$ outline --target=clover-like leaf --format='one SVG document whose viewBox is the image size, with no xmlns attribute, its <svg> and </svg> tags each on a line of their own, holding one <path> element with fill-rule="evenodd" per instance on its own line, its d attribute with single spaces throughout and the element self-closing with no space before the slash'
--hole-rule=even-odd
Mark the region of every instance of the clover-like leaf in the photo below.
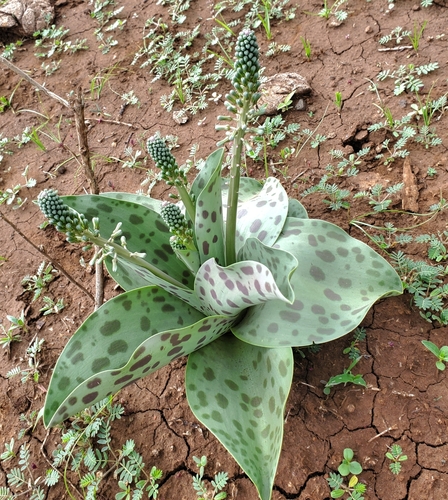
<svg viewBox="0 0 448 500">
<path fill-rule="evenodd" d="M 230 335 L 224 335 L 200 350 L 189 355 L 186 372 L 186 389 L 188 402 L 194 414 L 222 443 L 254 483 L 262 500 L 270 500 L 283 437 L 283 424 L 285 403 L 290 389 L 293 371 L 293 360 L 291 348 L 266 349 L 244 343 Z"/>
<path fill-rule="evenodd" d="M 290 301 L 280 290 L 270 269 L 261 263 L 253 261 L 241 261 L 226 267 L 219 266 L 214 259 L 210 259 L 203 264 L 197 274 L 195 284 L 195 292 L 202 305 L 202 310 L 207 314 L 220 314 L 230 317 L 235 317 L 242 311 L 251 306 L 275 299 L 288 302 Z M 291 297 L 291 291 L 288 285 L 286 290 Z"/>
<path fill-rule="evenodd" d="M 361 322 L 373 303 L 382 297 L 402 293 L 402 284 L 400 278 L 390 264 L 367 245 L 351 237 L 340 228 L 330 223 L 319 220 L 288 218 L 281 235 L 274 247 L 288 252 L 297 257 L 299 264 L 290 281 L 295 293 L 295 301 L 291 304 L 276 300 L 267 302 L 250 308 L 241 322 L 231 330 L 237 337 L 247 342 L 268 347 L 285 346 L 302 346 L 330 341 L 344 335 L 352 330 Z"/>
<path fill-rule="evenodd" d="M 146 254 L 145 260 L 184 285 L 193 288 L 193 276 L 185 265 L 174 253 L 169 242 L 171 234 L 160 215 L 152 209 L 132 202 L 100 195 L 63 196 L 62 198 L 67 205 L 88 218 L 98 217 L 100 221 L 100 233 L 103 238 L 108 239 L 120 221 L 122 225 L 122 234 L 126 239 L 128 249 L 132 252 L 140 252 Z M 113 270 L 109 269 L 112 275 L 120 285 L 127 289 L 131 286 L 132 277 L 125 283 L 120 282 L 120 275 L 114 276 Z"/>
<path fill-rule="evenodd" d="M 134 290 L 120 295 L 110 300 L 88 318 L 69 341 L 60 356 L 53 373 L 45 403 L 44 418 L 45 425 L 54 425 L 88 406 L 167 364 L 178 357 L 188 354 L 212 341 L 227 331 L 232 321 L 221 316 L 206 317 L 196 310 L 158 287 L 153 286 Z"/>
<path fill-rule="evenodd" d="M 197 196 L 196 202 L 195 231 L 196 243 L 202 263 L 211 258 L 215 258 L 218 263 L 224 264 L 225 260 L 224 255 L 225 250 L 221 192 L 222 177 L 221 179 L 221 168 L 223 153 L 222 147 L 208 157 L 204 168 L 207 172 L 211 171 L 210 175 L 203 188 Z"/>
</svg>

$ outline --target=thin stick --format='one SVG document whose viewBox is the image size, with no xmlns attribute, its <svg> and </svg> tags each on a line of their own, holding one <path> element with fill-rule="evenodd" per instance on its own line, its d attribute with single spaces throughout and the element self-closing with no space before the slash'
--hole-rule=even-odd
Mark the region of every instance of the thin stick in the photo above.
<svg viewBox="0 0 448 500">
<path fill-rule="evenodd" d="M 11 226 L 14 231 L 15 231 L 37 251 L 41 254 L 72 283 L 76 286 L 82 291 L 94 302 L 94 296 L 85 288 L 79 283 L 71 277 L 61 264 L 58 263 L 55 259 L 48 255 L 44 249 L 34 244 L 20 229 L 3 214 L 0 211 L 0 218 L 4 220 L 7 224 Z"/>
<path fill-rule="evenodd" d="M 381 52 L 394 51 L 401 51 L 414 48 L 411 46 L 397 46 L 399 47 L 385 48 L 381 48 L 377 50 Z"/>
<path fill-rule="evenodd" d="M 84 106 L 84 102 L 82 92 L 79 86 L 75 95 L 70 101 L 74 112 L 76 129 L 78 138 L 79 150 L 83 168 L 90 185 L 90 192 L 93 194 L 99 194 L 99 188 L 95 178 L 92 166 L 86 126 L 85 127 Z M 104 273 L 103 262 L 95 262 L 95 305 L 94 309 L 96 310 L 104 303 Z M 96 246 L 95 251 L 99 250 Z"/>
<path fill-rule="evenodd" d="M 105 119 L 101 118 L 99 119 L 94 119 L 99 123 L 103 122 L 106 123 L 110 123 L 119 125 L 123 125 L 132 128 L 137 129 L 137 127 L 135 125 L 128 123 L 110 119 Z"/>
<path fill-rule="evenodd" d="M 57 100 L 63 105 L 68 108 L 70 108 L 70 104 L 66 100 L 54 93 L 50 91 L 45 87 L 40 84 L 26 73 L 22 70 L 6 59 L 2 56 L 0 56 L 0 61 L 23 78 L 25 79 L 35 87 L 46 94 L 50 97 Z"/>
<path fill-rule="evenodd" d="M 375 439 L 385 434 L 391 430 L 394 430 L 398 427 L 395 425 L 392 426 L 379 433 L 370 439 L 369 439 L 368 443 L 369 443 Z"/>
</svg>

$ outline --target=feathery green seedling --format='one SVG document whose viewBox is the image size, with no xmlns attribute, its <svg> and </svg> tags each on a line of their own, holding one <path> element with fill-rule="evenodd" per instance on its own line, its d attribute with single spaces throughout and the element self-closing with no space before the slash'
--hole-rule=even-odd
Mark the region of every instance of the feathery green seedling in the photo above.
<svg viewBox="0 0 448 500">
<path fill-rule="evenodd" d="M 348 13 L 340 8 L 342 5 L 348 1 L 346 0 L 336 0 L 330 7 L 329 0 L 324 0 L 324 6 L 321 10 L 317 15 L 326 19 L 328 19 L 333 15 L 337 21 L 341 23 L 348 18 Z"/>
<path fill-rule="evenodd" d="M 57 314 L 62 310 L 64 309 L 65 305 L 64 300 L 63 298 L 59 299 L 55 302 L 54 300 L 47 296 L 44 296 L 43 298 L 44 306 L 38 311 L 43 312 L 44 317 L 45 316 L 51 314 Z"/>
<path fill-rule="evenodd" d="M 413 64 L 404 65 L 400 65 L 398 69 L 392 71 L 388 69 L 380 72 L 377 76 L 377 81 L 383 81 L 389 78 L 394 79 L 394 95 L 399 95 L 406 91 L 417 92 L 424 86 L 423 81 L 417 77 L 431 73 L 439 68 L 439 64 L 435 62 L 417 66 Z"/>
<path fill-rule="evenodd" d="M 54 278 L 57 272 L 50 263 L 48 265 L 44 260 L 39 266 L 35 275 L 29 275 L 25 276 L 22 280 L 22 286 L 24 286 L 27 291 L 32 291 L 33 295 L 32 302 L 36 301 L 40 296 L 46 287 Z"/>
<path fill-rule="evenodd" d="M 40 339 L 36 337 L 32 344 L 27 348 L 26 353 L 26 357 L 28 361 L 28 368 L 22 368 L 18 366 L 10 370 L 6 374 L 6 378 L 11 378 L 20 375 L 22 383 L 26 383 L 31 377 L 35 383 L 38 383 L 40 376 L 39 368 L 40 366 L 39 354 L 41 353 L 42 346 L 45 341 L 44 339 Z"/>
<path fill-rule="evenodd" d="M 400 44 L 405 38 L 410 36 L 411 32 L 407 30 L 403 30 L 403 28 L 399 26 L 395 27 L 397 28 L 392 29 L 392 31 L 387 35 L 382 36 L 378 41 L 381 45 L 385 45 L 391 41 L 395 41 L 395 45 L 400 45 Z"/>
<path fill-rule="evenodd" d="M 112 277 L 127 291 L 113 298 L 92 314 L 71 338 L 54 368 L 45 404 L 44 424 L 53 426 L 105 396 L 187 354 L 185 381 L 188 402 L 196 418 L 219 438 L 257 488 L 260 500 L 270 500 L 282 443 L 285 403 L 292 383 L 293 365 L 292 347 L 330 341 L 355 329 L 377 298 L 402 292 L 400 278 L 384 258 L 331 223 L 308 219 L 305 209 L 297 200 L 289 199 L 278 178 L 267 178 L 264 184 L 241 175 L 246 137 L 257 114 L 260 83 L 259 49 L 254 32 L 244 29 L 237 38 L 231 90 L 224 99 L 228 115 L 218 117 L 225 135 L 191 184 L 164 141 L 156 135 L 147 140 L 148 151 L 165 182 L 177 193 L 176 213 L 155 199 L 122 193 L 60 197 L 51 188 L 39 193 L 38 204 L 45 216 L 70 242 L 99 247 L 92 261 L 104 261 Z M 225 143 L 230 143 L 229 169 L 222 169 Z"/>
<path fill-rule="evenodd" d="M 389 468 L 394 475 L 398 475 L 401 471 L 402 467 L 402 462 L 408 459 L 407 455 L 403 454 L 401 446 L 394 444 L 390 447 L 390 451 L 385 454 L 386 458 L 392 461 L 389 465 Z M 447 353 L 448 355 L 448 350 Z"/>
<path fill-rule="evenodd" d="M 418 52 L 419 46 L 420 41 L 423 35 L 423 33 L 427 25 L 428 21 L 424 21 L 421 26 L 414 22 L 414 25 L 412 33 L 407 33 L 408 38 L 411 42 L 413 49 L 417 52 Z"/>
<path fill-rule="evenodd" d="M 29 167 L 27 166 L 22 174 L 25 178 L 25 182 L 23 185 L 19 184 L 11 188 L 7 188 L 4 192 L 0 190 L 0 205 L 4 203 L 8 205 L 13 205 L 14 203 L 13 209 L 17 209 L 21 207 L 27 200 L 27 198 L 23 199 L 18 195 L 20 191 L 24 188 L 30 188 L 36 186 L 36 180 L 33 178 L 28 178 L 28 171 Z"/>
<path fill-rule="evenodd" d="M 404 183 L 397 183 L 397 184 L 390 186 L 385 189 L 381 184 L 377 184 L 371 188 L 367 191 L 363 191 L 356 193 L 353 197 L 354 199 L 365 198 L 369 199 L 368 203 L 372 206 L 374 211 L 379 213 L 387 210 L 392 202 L 391 196 L 401 191 L 404 187 Z"/>
<path fill-rule="evenodd" d="M 199 469 L 199 473 L 193 477 L 193 487 L 196 493 L 199 498 L 196 500 L 223 500 L 227 498 L 227 493 L 222 490 L 226 487 L 228 479 L 228 474 L 225 472 L 218 472 L 215 476 L 211 483 L 213 490 L 209 492 L 207 485 L 203 479 L 205 468 L 207 464 L 207 459 L 205 455 L 200 458 L 194 456 L 193 459 Z"/>
<path fill-rule="evenodd" d="M 5 154 L 10 155 L 14 153 L 6 147 L 10 143 L 10 139 L 6 137 L 5 138 L 1 132 L 0 135 L 0 164 L 1 164 Z"/>
<path fill-rule="evenodd" d="M 15 41 L 17 42 L 12 42 L 4 46 L 4 50 L 1 54 L 1 56 L 10 61 L 14 61 L 14 54 L 18 47 L 22 46 L 24 41 L 20 40 Z M 1 1 L 0 4 L 1 6 Z"/>
<path fill-rule="evenodd" d="M 73 54 L 80 50 L 87 50 L 86 39 L 81 40 L 77 39 L 73 42 L 64 40 L 70 29 L 66 29 L 62 26 L 57 28 L 54 24 L 52 26 L 36 31 L 33 35 L 36 39 L 35 46 L 42 49 L 47 49 L 47 51 L 37 52 L 35 55 L 40 58 L 44 57 L 49 58 L 58 53 L 68 53 Z"/>
<path fill-rule="evenodd" d="M 440 371 L 444 371 L 446 367 L 444 363 L 448 363 L 448 346 L 442 346 L 440 349 L 437 345 L 430 341 L 422 340 L 422 344 L 437 358 L 436 365 Z"/>
</svg>

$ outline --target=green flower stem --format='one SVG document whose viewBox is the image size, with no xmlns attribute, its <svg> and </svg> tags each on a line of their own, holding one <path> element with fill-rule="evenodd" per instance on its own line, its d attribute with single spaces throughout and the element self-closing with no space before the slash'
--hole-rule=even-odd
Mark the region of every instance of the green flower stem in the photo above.
<svg viewBox="0 0 448 500">
<path fill-rule="evenodd" d="M 109 247 L 113 249 L 117 256 L 119 256 L 132 263 L 149 271 L 154 275 L 170 284 L 183 289 L 188 289 L 185 285 L 176 280 L 142 258 L 137 256 L 128 250 L 114 242 L 106 240 L 104 237 L 98 236 L 87 230 L 84 230 L 82 234 L 86 236 L 90 242 L 102 248 Z"/>
<path fill-rule="evenodd" d="M 243 107 L 239 115 L 239 124 L 233 140 L 232 151 L 232 162 L 231 166 L 227 204 L 226 231 L 226 265 L 228 266 L 236 262 L 236 224 L 238 204 L 239 191 L 241 171 L 241 159 L 242 155 L 243 141 L 246 131 L 247 114 L 251 107 L 251 98 L 244 100 Z"/>
<path fill-rule="evenodd" d="M 194 227 L 195 221 L 195 214 L 196 210 L 193 202 L 187 190 L 184 185 L 180 184 L 179 185 L 175 184 L 175 186 L 182 201 L 185 207 L 187 213 Z"/>
</svg>

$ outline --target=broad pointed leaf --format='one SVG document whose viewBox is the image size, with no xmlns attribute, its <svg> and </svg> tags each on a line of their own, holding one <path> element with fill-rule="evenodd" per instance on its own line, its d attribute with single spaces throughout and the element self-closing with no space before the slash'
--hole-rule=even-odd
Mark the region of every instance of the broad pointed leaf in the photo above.
<svg viewBox="0 0 448 500">
<path fill-rule="evenodd" d="M 114 271 L 111 259 L 107 257 L 106 262 L 106 267 L 113 278 L 124 290 L 128 291 L 147 286 L 157 285 L 188 304 L 193 307 L 201 311 L 202 307 L 201 303 L 193 290 L 188 288 L 184 288 L 168 283 L 164 280 L 155 276 L 148 270 L 124 259 L 117 259 L 116 268 Z M 189 274 L 189 271 L 185 271 L 185 275 Z"/>
<path fill-rule="evenodd" d="M 293 198 L 289 198 L 288 201 L 288 217 L 303 218 L 308 218 L 308 216 L 307 212 L 305 208 L 297 199 Z"/>
<path fill-rule="evenodd" d="M 288 213 L 288 198 L 286 192 L 280 182 L 274 178 L 268 178 L 260 192 L 251 198 L 239 203 L 237 215 L 237 222 L 236 245 L 237 251 L 241 248 L 247 238 L 253 237 L 258 239 L 267 246 L 272 246 L 280 234 Z"/>
<path fill-rule="evenodd" d="M 185 265 L 174 253 L 169 242 L 171 234 L 160 215 L 156 212 L 142 205 L 99 195 L 83 195 L 81 196 L 71 196 L 63 197 L 64 202 L 73 209 L 84 214 L 87 218 L 100 217 L 100 233 L 103 238 L 109 238 L 119 222 L 122 222 L 122 234 L 126 237 L 128 249 L 132 252 L 146 252 L 145 260 L 181 283 L 191 288 L 193 287 L 193 276 Z M 129 289 L 129 283 L 124 283 L 123 288 Z M 116 280 L 121 286 L 119 273 Z M 115 280 L 113 269 L 109 269 L 109 270 Z"/>
<path fill-rule="evenodd" d="M 88 318 L 69 341 L 58 360 L 50 384 L 45 405 L 44 418 L 45 425 L 54 425 L 86 407 L 167 364 L 178 357 L 188 354 L 212 341 L 227 331 L 231 325 L 231 320 L 221 316 L 205 317 L 197 311 L 158 287 L 146 287 L 128 292 L 111 299 Z"/>
<path fill-rule="evenodd" d="M 283 231 L 275 246 L 296 256 L 299 262 L 299 266 L 292 276 L 291 283 L 295 293 L 295 299 L 292 305 L 276 300 L 256 306 L 248 310 L 243 320 L 232 330 L 237 337 L 246 342 L 268 347 L 285 346 L 305 346 L 314 343 L 323 343 L 338 338 L 354 329 L 362 320 L 375 301 L 382 297 L 402 293 L 401 280 L 389 263 L 365 244 L 351 237 L 336 225 L 320 220 L 301 219 L 289 218 L 286 223 Z"/>
<path fill-rule="evenodd" d="M 294 301 L 294 293 L 290 284 L 290 279 L 298 264 L 297 259 L 290 253 L 276 248 L 268 247 L 255 238 L 248 238 L 238 255 L 238 261 L 247 261 L 249 260 L 258 262 L 266 266 L 271 271 L 277 286 L 285 298 L 291 303 Z"/>
<path fill-rule="evenodd" d="M 197 274 L 195 284 L 195 292 L 202 305 L 202 310 L 207 314 L 220 314 L 230 317 L 235 317 L 243 310 L 253 305 L 276 299 L 283 301 L 290 301 L 280 290 L 272 273 L 266 266 L 261 263 L 253 261 L 241 261 L 226 267 L 219 266 L 214 260 L 210 259 L 202 265 Z M 290 287 L 286 287 L 286 291 L 291 295 Z"/>
<path fill-rule="evenodd" d="M 188 402 L 194 414 L 219 440 L 223 444 L 254 483 L 262 500 L 270 499 L 283 438 L 283 424 L 285 403 L 290 389 L 293 371 L 293 356 L 290 348 L 267 349 L 244 343 L 230 335 L 225 335 L 200 350 L 193 353 L 189 356 L 186 373 L 186 389 Z"/>
<path fill-rule="evenodd" d="M 202 190 L 205 188 L 208 183 L 210 178 L 214 173 L 217 167 L 221 167 L 224 150 L 222 147 L 209 155 L 202 168 L 197 175 L 191 187 L 190 192 L 191 196 L 197 199 Z"/>
<path fill-rule="evenodd" d="M 223 149 L 219 149 L 207 158 L 205 170 L 210 171 L 209 163 L 215 167 L 211 173 L 204 187 L 197 197 L 196 201 L 195 230 L 196 244 L 199 252 L 201 263 L 211 258 L 222 264 L 225 262 L 224 253 L 225 247 L 222 209 L 221 188 L 222 181 L 221 174 L 221 168 L 223 153 Z"/>
<path fill-rule="evenodd" d="M 100 196 L 127 202 L 136 203 L 151 209 L 158 213 L 160 213 L 161 208 L 163 204 L 162 200 L 158 200 L 145 195 L 128 193 L 126 192 L 103 192 Z"/>
</svg>

